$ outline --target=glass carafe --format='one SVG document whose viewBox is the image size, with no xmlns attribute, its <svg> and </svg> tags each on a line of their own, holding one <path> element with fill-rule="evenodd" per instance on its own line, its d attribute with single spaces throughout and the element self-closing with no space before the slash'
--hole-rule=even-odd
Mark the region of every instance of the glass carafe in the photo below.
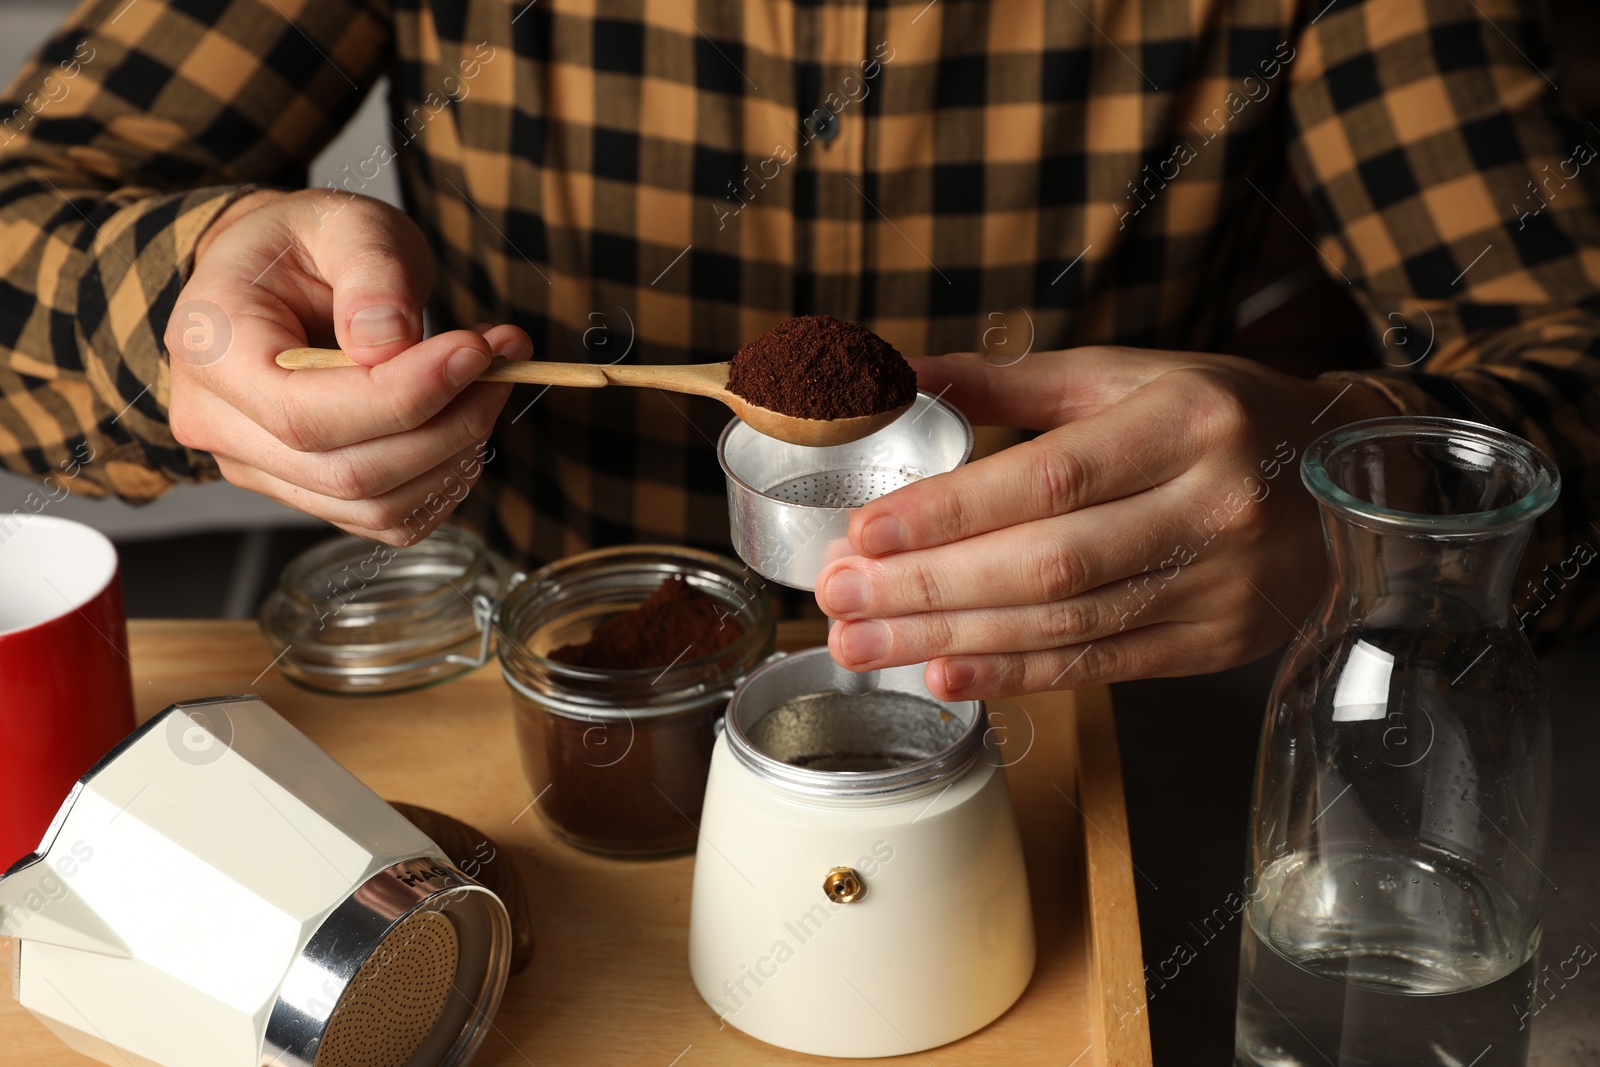
<svg viewBox="0 0 1600 1067">
<path fill-rule="evenodd" d="M 1255 784 L 1242 941 L 1235 1059 L 1242 1067 L 1406 1067 L 1410 1065 L 1505 1067 L 1526 1061 L 1530 980 L 1535 973 L 1547 879 L 1543 872 L 1549 810 L 1550 730 L 1536 661 L 1511 606 L 1515 574 L 1534 519 L 1553 504 L 1560 482 L 1552 463 L 1528 443 L 1489 427 L 1444 419 L 1388 418 L 1352 424 L 1317 439 L 1302 458 L 1302 478 L 1320 505 L 1330 568 L 1326 594 L 1282 661 L 1268 705 Z"/>
</svg>

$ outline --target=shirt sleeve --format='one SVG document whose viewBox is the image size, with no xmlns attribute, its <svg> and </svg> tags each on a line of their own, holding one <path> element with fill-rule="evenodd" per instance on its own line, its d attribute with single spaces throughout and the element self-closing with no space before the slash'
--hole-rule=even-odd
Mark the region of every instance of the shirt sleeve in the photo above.
<svg viewBox="0 0 1600 1067">
<path fill-rule="evenodd" d="M 45 479 L 46 491 L 69 490 L 147 502 L 178 481 L 216 478 L 215 461 L 176 442 L 167 425 L 169 378 L 163 333 L 202 232 L 219 213 L 258 184 L 302 185 L 308 163 L 343 125 L 382 70 L 389 43 L 388 14 L 344 0 L 87 0 L 27 64 L 0 99 L 0 466 Z"/>
<path fill-rule="evenodd" d="M 1600 612 L 1600 568 L 1588 567 L 1600 538 L 1594 519 L 1600 512 L 1600 219 L 1596 159 L 1600 131 L 1565 114 L 1537 29 L 1510 0 L 1316 0 L 1289 66 L 1290 164 L 1318 219 L 1317 247 L 1331 276 L 1349 285 L 1381 341 L 1382 369 L 1334 375 L 1372 385 L 1405 413 L 1459 418 L 1497 426 L 1531 441 L 1556 461 L 1564 481 L 1559 503 L 1537 523 L 1513 601 L 1522 624 L 1538 642 L 1589 627 Z"/>
</svg>

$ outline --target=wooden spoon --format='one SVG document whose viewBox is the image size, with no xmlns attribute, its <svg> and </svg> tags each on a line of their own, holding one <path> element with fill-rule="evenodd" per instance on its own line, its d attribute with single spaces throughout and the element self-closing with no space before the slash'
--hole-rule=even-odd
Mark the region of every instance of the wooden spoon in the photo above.
<svg viewBox="0 0 1600 1067">
<path fill-rule="evenodd" d="M 729 363 L 667 366 L 603 365 L 495 359 L 476 380 L 590 388 L 618 385 L 705 396 L 723 403 L 756 432 L 794 445 L 817 447 L 843 444 L 859 440 L 891 424 L 911 407 L 910 403 L 877 414 L 829 420 L 792 417 L 752 403 L 727 388 Z M 281 368 L 298 371 L 359 365 L 338 349 L 294 348 L 280 353 L 275 360 Z"/>
</svg>

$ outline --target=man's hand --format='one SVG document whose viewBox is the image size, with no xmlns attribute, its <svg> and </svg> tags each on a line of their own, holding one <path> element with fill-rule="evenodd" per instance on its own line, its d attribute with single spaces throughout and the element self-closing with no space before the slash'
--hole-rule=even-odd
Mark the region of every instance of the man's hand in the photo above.
<svg viewBox="0 0 1600 1067">
<path fill-rule="evenodd" d="M 170 425 L 179 443 L 214 454 L 224 478 L 359 535 L 397 545 L 420 539 L 452 511 L 482 470 L 483 447 L 511 386 L 472 383 L 494 354 L 517 360 L 532 356 L 531 339 L 515 326 L 453 331 L 422 341 L 422 313 L 433 279 L 433 265 L 422 234 L 406 215 L 378 201 L 318 191 L 254 193 L 231 206 L 201 235 L 190 280 L 179 295 L 164 338 L 171 354 Z M 363 366 L 298 372 L 279 369 L 273 358 L 284 349 L 306 346 L 340 348 Z"/>
<path fill-rule="evenodd" d="M 850 525 L 853 556 L 833 562 L 819 576 L 816 601 L 835 619 L 828 645 L 836 661 L 855 671 L 928 661 L 926 683 L 943 700 L 993 697 L 1136 678 L 1210 672 L 1257 658 L 1294 633 L 1324 589 L 1325 562 L 1316 507 L 1298 479 L 1299 452 L 1319 433 L 1345 422 L 1394 413 L 1385 400 L 1364 386 L 1294 379 L 1238 358 L 1095 347 L 1032 355 L 1014 366 L 992 367 L 972 353 L 914 361 L 922 390 L 941 393 L 975 422 L 1044 430 L 1040 437 L 946 474 L 926 479 L 863 506 Z"/>
</svg>

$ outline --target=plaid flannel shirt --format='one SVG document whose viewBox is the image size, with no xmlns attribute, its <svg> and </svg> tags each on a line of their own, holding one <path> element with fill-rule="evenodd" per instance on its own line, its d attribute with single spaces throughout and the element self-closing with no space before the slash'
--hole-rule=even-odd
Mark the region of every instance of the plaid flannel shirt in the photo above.
<svg viewBox="0 0 1600 1067">
<path fill-rule="evenodd" d="M 1512 0 L 1071 0 L 88 0 L 20 74 L 0 106 L 0 463 L 83 490 L 149 500 L 175 481 L 216 478 L 213 460 L 177 444 L 166 425 L 168 375 L 161 336 L 204 226 L 254 183 L 294 186 L 381 75 L 390 76 L 389 138 L 337 183 L 351 193 L 391 165 L 441 267 L 431 310 L 436 327 L 509 320 L 529 330 L 544 359 L 715 361 L 790 314 L 821 311 L 868 324 L 906 353 L 974 350 L 997 312 L 1028 312 L 1035 350 L 1098 343 L 1208 351 L 1225 342 L 1239 273 L 1274 206 L 1265 198 L 1287 166 L 1314 211 L 1319 258 L 1365 309 L 1390 368 L 1357 373 L 1406 411 L 1490 421 L 1534 441 L 1563 468 L 1566 490 L 1535 536 L 1526 571 L 1545 590 L 1529 620 L 1546 633 L 1588 624 L 1600 605 L 1582 570 L 1600 536 L 1590 521 L 1600 497 L 1600 225 L 1592 169 L 1596 131 L 1559 113 L 1535 26 Z M 725 548 L 728 525 L 713 441 L 727 413 L 707 401 L 634 390 L 567 390 L 537 400 L 518 392 L 499 423 L 481 482 L 458 514 L 523 564 L 599 544 L 651 539 Z"/>
</svg>

